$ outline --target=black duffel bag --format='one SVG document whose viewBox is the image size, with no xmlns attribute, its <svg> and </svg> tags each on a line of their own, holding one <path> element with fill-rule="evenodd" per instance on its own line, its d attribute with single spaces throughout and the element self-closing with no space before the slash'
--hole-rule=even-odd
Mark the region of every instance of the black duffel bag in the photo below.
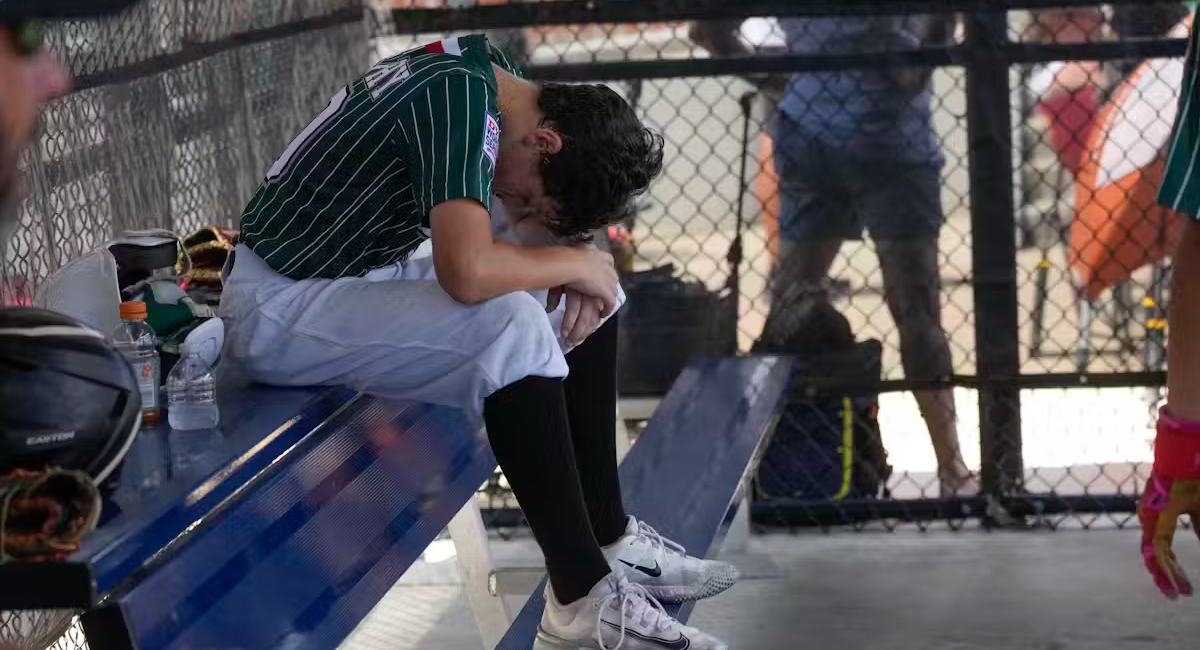
<svg viewBox="0 0 1200 650">
<path fill-rule="evenodd" d="M 697 281 L 687 281 L 675 276 L 673 264 L 626 275 L 621 280 L 628 300 L 621 312 L 618 364 L 618 392 L 625 397 L 663 396 L 692 357 L 732 356 L 736 353 L 737 293 L 726 289 L 715 293 Z"/>
</svg>

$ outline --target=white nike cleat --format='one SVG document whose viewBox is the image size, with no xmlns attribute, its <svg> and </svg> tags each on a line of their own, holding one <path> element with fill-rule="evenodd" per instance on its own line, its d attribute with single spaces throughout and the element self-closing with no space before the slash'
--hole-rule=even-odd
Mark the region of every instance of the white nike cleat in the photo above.
<svg viewBox="0 0 1200 650">
<path fill-rule="evenodd" d="M 599 582 L 586 597 L 568 605 L 559 604 L 550 587 L 546 587 L 546 605 L 536 637 L 535 650 L 729 650 L 728 646 L 714 638 L 675 620 L 664 611 L 662 605 L 637 584 L 630 583 L 618 568 Z"/>
<path fill-rule="evenodd" d="M 664 602 L 687 602 L 712 597 L 730 588 L 738 579 L 737 569 L 731 564 L 688 556 L 682 546 L 658 534 L 652 527 L 629 516 L 626 531 L 615 543 L 601 549 L 612 568 L 622 568 L 630 581 L 640 585 L 652 596 Z"/>
</svg>

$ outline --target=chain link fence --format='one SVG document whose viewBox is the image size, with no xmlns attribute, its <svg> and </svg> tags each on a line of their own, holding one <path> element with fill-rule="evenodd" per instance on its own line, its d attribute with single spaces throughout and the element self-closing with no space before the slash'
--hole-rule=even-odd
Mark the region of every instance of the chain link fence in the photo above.
<svg viewBox="0 0 1200 650">
<path fill-rule="evenodd" d="M 0 296 L 4 304 L 24 303 L 50 272 L 128 229 L 165 228 L 185 234 L 210 224 L 233 222 L 258 183 L 261 173 L 338 87 L 361 70 L 368 60 L 368 29 L 357 1 L 341 0 L 203 2 L 159 0 L 144 3 L 116 20 L 49 26 L 46 44 L 65 58 L 76 79 L 75 91 L 45 109 L 41 136 L 22 161 L 29 196 L 24 205 L 19 232 L 5 247 Z"/>
<path fill-rule="evenodd" d="M 1128 524 L 1149 463 L 1154 410 L 1162 396 L 1169 257 L 1180 219 L 1153 205 L 1181 82 L 1189 12 L 1184 3 L 991 2 L 948 0 L 914 16 L 911 3 L 753 1 L 674 3 L 534 2 L 474 4 L 473 0 L 222 0 L 152 0 L 116 20 L 51 27 L 47 38 L 77 76 L 76 90 L 46 109 L 41 136 L 22 162 L 28 191 L 19 232 L 3 250 L 0 303 L 25 305 L 51 271 L 127 229 L 157 227 L 182 232 L 235 220 L 267 166 L 342 84 L 361 73 L 371 60 L 449 34 L 483 31 L 525 64 L 531 79 L 611 83 L 667 141 L 667 168 L 611 243 L 628 256 L 626 282 L 633 312 L 624 343 L 623 391 L 633 398 L 662 393 L 672 365 L 689 353 L 782 351 L 800 354 L 803 368 L 755 479 L 755 519 L 770 525 L 878 525 L 978 518 L 994 525 Z M 499 474 L 481 492 L 495 525 L 519 526 L 519 512 Z M 655 312 L 657 290 L 684 295 L 689 309 Z M 0 616 L 0 637 L 31 622 Z M 76 626 L 55 647 L 85 646 Z"/>
<path fill-rule="evenodd" d="M 477 6 L 469 2 L 374 2 L 366 9 L 353 0 L 207 2 L 158 0 L 115 20 L 52 27 L 47 37 L 78 77 L 76 90 L 46 110 L 42 136 L 23 161 L 28 191 L 20 230 L 4 251 L 0 296 L 5 304 L 24 304 L 52 270 L 129 228 L 163 227 L 180 232 L 235 220 L 265 167 L 338 88 L 377 57 L 453 33 L 484 31 L 526 64 L 531 78 L 611 83 L 667 141 L 667 167 L 629 221 L 632 258 L 627 283 L 640 288 L 638 273 L 667 266 L 701 304 L 696 321 L 654 319 L 651 282 L 643 294 L 643 329 L 626 339 L 633 380 L 655 369 L 658 335 L 703 348 L 704 338 L 729 337 L 729 351 L 798 351 L 806 365 L 756 478 L 756 519 L 767 524 L 810 525 L 981 517 L 993 523 L 1127 521 L 1149 460 L 1153 410 L 1161 396 L 1170 247 L 1180 222 L 1152 205 L 1181 80 L 1188 11 L 1181 2 L 1100 5 L 1063 1 L 1067 6 L 985 11 L 964 0 L 944 4 L 936 15 L 910 15 L 887 3 L 697 2 L 686 7 L 567 2 Z M 483 490 L 496 523 L 519 522 L 501 476 Z M 839 355 L 826 355 L 844 327 L 860 342 Z M 704 320 L 727 307 L 732 328 Z"/>
<path fill-rule="evenodd" d="M 1181 222 L 1153 204 L 1180 88 L 1190 11 L 1186 3 L 1011 2 L 988 5 L 966 1 L 939 3 L 935 14 L 914 15 L 904 3 L 703 2 L 643 7 L 565 2 L 479 3 L 470 0 L 396 1 L 376 40 L 381 55 L 449 34 L 484 31 L 526 65 L 532 79 L 609 83 L 667 140 L 667 167 L 630 220 L 634 274 L 670 265 L 675 275 L 718 296 L 736 278 L 737 302 L 698 296 L 696 305 L 736 305 L 736 350 L 759 351 L 778 337 L 811 358 L 767 451 L 757 485 L 756 520 L 765 524 L 824 525 L 979 517 L 992 524 L 1127 524 L 1149 467 L 1155 410 L 1162 399 L 1169 252 Z M 685 333 L 727 334 L 705 315 L 683 323 L 676 310 L 672 319 L 643 317 L 644 330 L 626 336 L 624 356 L 637 358 L 626 392 L 657 371 L 669 341 L 691 341 L 691 352 L 711 352 Z M 817 353 L 841 326 L 822 304 L 844 317 L 860 346 L 834 359 Z M 499 476 L 487 491 L 497 522 L 519 522 Z M 653 313 L 654 292 L 635 285 L 630 306 Z M 763 337 L 774 305 L 776 332 Z"/>
<path fill-rule="evenodd" d="M 148 0 L 118 18 L 104 21 L 55 24 L 46 27 L 47 46 L 62 56 L 75 76 L 74 90 L 45 109 L 39 138 L 21 161 L 27 194 L 18 231 L 9 242 L 0 242 L 0 305 L 26 305 L 48 275 L 66 262 L 95 249 L 127 229 L 164 228 L 184 234 L 212 224 L 234 223 L 267 167 L 345 81 L 359 74 L 370 62 L 370 24 L 358 0 Z M 55 650 L 87 648 L 84 635 L 71 611 L 0 612 L 0 639 L 44 645 L 53 641 Z"/>
</svg>

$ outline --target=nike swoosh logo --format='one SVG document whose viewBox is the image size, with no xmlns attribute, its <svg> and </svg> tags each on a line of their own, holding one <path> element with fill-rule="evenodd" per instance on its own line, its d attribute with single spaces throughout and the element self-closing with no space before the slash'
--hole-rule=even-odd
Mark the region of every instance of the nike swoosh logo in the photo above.
<svg viewBox="0 0 1200 650">
<path fill-rule="evenodd" d="M 625 632 L 627 636 L 632 636 L 640 640 L 658 645 L 668 650 L 688 650 L 690 647 L 690 640 L 681 633 L 678 639 L 672 640 L 666 640 L 641 634 L 633 630 L 627 628 Z M 621 627 L 604 619 L 603 623 L 613 629 L 619 631 Z"/>
<path fill-rule="evenodd" d="M 624 560 L 619 560 L 624 564 L 654 578 L 660 577 L 662 572 L 659 565 L 656 560 L 654 567 L 647 567 L 628 562 Z"/>
</svg>

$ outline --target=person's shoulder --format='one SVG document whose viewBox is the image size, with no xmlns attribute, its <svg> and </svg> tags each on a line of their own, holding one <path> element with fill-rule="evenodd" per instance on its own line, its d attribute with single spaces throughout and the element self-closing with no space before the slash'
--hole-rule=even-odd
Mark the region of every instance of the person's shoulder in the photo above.
<svg viewBox="0 0 1200 650">
<path fill-rule="evenodd" d="M 447 39 L 415 48 L 381 60 L 362 76 L 361 81 L 376 101 L 400 101 L 412 95 L 414 91 L 445 84 L 456 79 L 467 78 L 494 89 L 496 83 L 495 74 L 486 56 L 479 56 L 476 52 L 464 50 L 460 39 Z"/>
</svg>

